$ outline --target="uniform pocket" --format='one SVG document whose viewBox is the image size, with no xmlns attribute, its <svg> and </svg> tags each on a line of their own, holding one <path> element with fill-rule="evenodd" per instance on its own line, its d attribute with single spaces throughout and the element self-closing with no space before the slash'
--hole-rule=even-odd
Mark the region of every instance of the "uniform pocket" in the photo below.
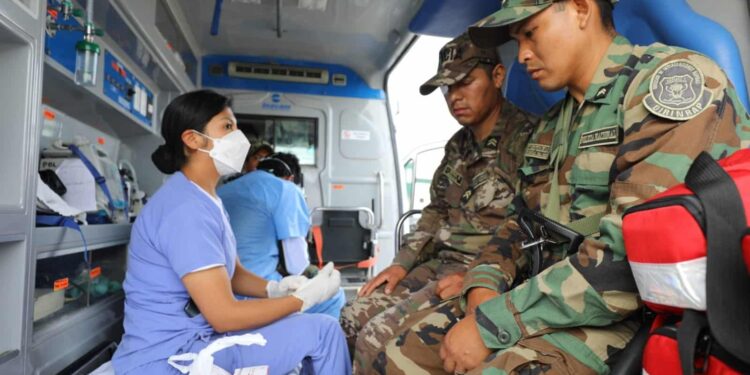
<svg viewBox="0 0 750 375">
<path fill-rule="evenodd" d="M 548 186 L 551 176 L 551 171 L 548 164 L 533 164 L 529 163 L 519 169 L 521 181 L 522 181 L 522 195 L 527 207 L 534 208 L 538 208 L 540 204 L 541 195 L 545 187 Z"/>
<path fill-rule="evenodd" d="M 497 187 L 493 178 L 488 177 L 480 181 L 473 181 L 463 195 L 461 199 L 461 203 L 464 208 L 471 211 L 476 212 L 486 207 L 494 198 Z"/>
<path fill-rule="evenodd" d="M 617 145 L 593 147 L 583 150 L 576 158 L 569 176 L 571 203 L 570 211 L 571 218 L 588 216 L 604 212 L 608 206 L 610 193 L 610 171 L 614 162 L 617 149 Z"/>
<path fill-rule="evenodd" d="M 506 180 L 495 173 L 488 170 L 479 174 L 473 178 L 469 186 L 462 197 L 461 202 L 463 208 L 472 212 L 482 214 L 482 210 L 488 209 L 497 210 L 504 210 L 511 201 L 514 194 L 514 186 L 509 186 Z"/>
</svg>

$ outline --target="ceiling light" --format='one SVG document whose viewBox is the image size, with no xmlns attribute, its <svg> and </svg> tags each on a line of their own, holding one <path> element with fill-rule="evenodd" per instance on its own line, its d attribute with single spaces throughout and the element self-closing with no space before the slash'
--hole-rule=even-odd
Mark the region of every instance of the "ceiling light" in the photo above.
<svg viewBox="0 0 750 375">
<path fill-rule="evenodd" d="M 298 8 L 303 9 L 321 11 L 325 11 L 327 6 L 327 0 L 299 0 Z"/>
</svg>

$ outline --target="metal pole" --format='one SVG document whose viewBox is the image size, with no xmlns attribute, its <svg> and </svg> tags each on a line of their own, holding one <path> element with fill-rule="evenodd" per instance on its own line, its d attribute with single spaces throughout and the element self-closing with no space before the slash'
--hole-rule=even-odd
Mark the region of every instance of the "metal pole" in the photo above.
<svg viewBox="0 0 750 375">
<path fill-rule="evenodd" d="M 281 20 L 282 4 L 282 0 L 277 0 L 277 25 L 276 29 L 277 33 L 277 37 L 280 38 L 282 37 L 282 24 Z"/>
</svg>

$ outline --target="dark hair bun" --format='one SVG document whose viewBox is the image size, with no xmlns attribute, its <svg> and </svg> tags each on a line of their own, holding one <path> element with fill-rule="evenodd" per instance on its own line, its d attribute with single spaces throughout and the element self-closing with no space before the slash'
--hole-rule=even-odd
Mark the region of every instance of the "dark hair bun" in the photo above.
<svg viewBox="0 0 750 375">
<path fill-rule="evenodd" d="M 176 164 L 174 156 L 168 149 L 165 145 L 161 145 L 152 153 L 151 157 L 152 161 L 159 170 L 163 173 L 168 174 L 172 174 L 178 171 L 179 169 Z"/>
</svg>

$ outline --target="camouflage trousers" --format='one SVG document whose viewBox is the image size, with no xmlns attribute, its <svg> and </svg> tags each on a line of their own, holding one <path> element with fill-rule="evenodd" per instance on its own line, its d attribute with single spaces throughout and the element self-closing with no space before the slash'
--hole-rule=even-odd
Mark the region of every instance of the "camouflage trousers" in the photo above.
<svg viewBox="0 0 750 375">
<path fill-rule="evenodd" d="M 516 374 L 520 375 L 545 374 L 604 374 L 610 372 L 606 362 L 630 341 L 640 325 L 636 320 L 630 320 L 604 328 L 586 327 L 570 329 L 522 339 L 514 346 L 494 353 L 487 357 L 481 365 L 466 373 L 474 375 L 499 374 Z M 411 374 L 446 374 L 439 352 L 444 336 L 463 316 L 456 297 L 428 309 L 419 311 L 405 318 L 402 326 L 398 328 L 390 340 L 382 342 L 380 350 L 366 358 L 360 358 L 360 362 L 369 364 L 366 368 L 362 364 L 358 373 L 365 374 L 394 375 Z M 575 352 L 566 352 L 561 346 L 577 348 Z"/>
<path fill-rule="evenodd" d="M 356 353 L 377 352 L 382 343 L 391 338 L 395 328 L 403 325 L 403 317 L 408 316 L 417 311 L 427 309 L 441 303 L 440 299 L 435 293 L 435 284 L 440 278 L 455 273 L 466 271 L 467 265 L 463 263 L 449 259 L 434 259 L 413 268 L 390 294 L 384 294 L 384 286 L 379 287 L 370 296 L 358 298 L 348 303 L 342 310 L 340 321 L 350 347 L 350 353 L 354 354 L 355 366 L 356 370 L 357 357 Z"/>
</svg>

